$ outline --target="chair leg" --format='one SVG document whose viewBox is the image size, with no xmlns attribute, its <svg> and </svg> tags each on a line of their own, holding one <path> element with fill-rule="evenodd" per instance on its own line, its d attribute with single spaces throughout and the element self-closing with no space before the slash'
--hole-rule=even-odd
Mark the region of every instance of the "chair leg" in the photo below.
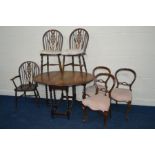
<svg viewBox="0 0 155 155">
<path fill-rule="evenodd" d="M 83 62 L 85 70 L 86 74 L 87 73 L 87 69 L 85 59 L 83 55 L 82 56 Z"/>
<path fill-rule="evenodd" d="M 49 56 L 47 56 L 47 71 L 49 74 Z"/>
<path fill-rule="evenodd" d="M 67 86 L 66 90 L 66 94 L 67 106 L 67 117 L 69 121 L 70 118 L 71 108 L 69 99 L 68 94 L 69 88 Z"/>
<path fill-rule="evenodd" d="M 116 108 L 118 112 L 118 101 L 116 101 Z"/>
<path fill-rule="evenodd" d="M 125 115 L 127 122 L 128 120 L 128 114 L 131 108 L 131 102 L 130 100 L 127 104 L 126 117 Z"/>
<path fill-rule="evenodd" d="M 65 56 L 63 56 L 63 62 L 62 67 L 62 71 L 64 71 L 65 65 Z"/>
<path fill-rule="evenodd" d="M 77 100 L 76 99 L 76 86 L 72 86 L 72 91 L 73 101 Z"/>
<path fill-rule="evenodd" d="M 104 113 L 104 128 L 107 128 L 107 124 L 108 116 L 108 111 L 104 111 L 103 115 Z"/>
<path fill-rule="evenodd" d="M 80 71 L 82 74 L 82 67 L 81 60 L 81 56 L 78 56 L 79 60 Z"/>
<path fill-rule="evenodd" d="M 74 56 L 72 56 L 72 70 L 74 73 Z"/>
<path fill-rule="evenodd" d="M 34 92 L 35 97 L 37 106 L 39 102 L 38 103 L 39 100 L 37 99 L 41 97 L 39 95 L 37 89 L 35 89 Z"/>
<path fill-rule="evenodd" d="M 46 97 L 46 103 L 48 104 L 49 103 L 48 100 L 48 88 L 47 87 L 49 86 L 45 85 L 45 89 Z"/>
<path fill-rule="evenodd" d="M 60 55 L 58 55 L 58 58 L 59 68 L 62 73 L 62 68 L 61 64 Z"/>
<path fill-rule="evenodd" d="M 18 109 L 18 102 L 17 91 L 15 91 L 15 107 L 17 111 Z"/>
<path fill-rule="evenodd" d="M 88 120 L 88 116 L 87 107 L 83 105 L 82 107 L 83 111 L 83 116 L 82 121 L 85 122 Z"/>
<path fill-rule="evenodd" d="M 43 72 L 43 56 L 41 54 L 41 75 Z"/>
<path fill-rule="evenodd" d="M 40 95 L 37 88 L 36 89 L 37 97 L 40 98 Z"/>
<path fill-rule="evenodd" d="M 54 107 L 54 103 L 52 95 L 52 89 L 53 88 L 49 87 L 50 97 L 51 110 L 51 117 L 54 118 L 54 114 L 55 110 Z"/>
<path fill-rule="evenodd" d="M 110 116 L 110 120 L 112 117 L 111 107 L 109 110 Z"/>
</svg>

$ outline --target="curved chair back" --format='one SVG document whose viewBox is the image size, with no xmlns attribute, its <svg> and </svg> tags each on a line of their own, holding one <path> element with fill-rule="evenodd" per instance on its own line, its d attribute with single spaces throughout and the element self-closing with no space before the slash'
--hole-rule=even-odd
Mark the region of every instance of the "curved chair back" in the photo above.
<svg viewBox="0 0 155 155">
<path fill-rule="evenodd" d="M 136 79 L 136 72 L 133 70 L 129 68 L 121 68 L 117 70 L 115 74 L 115 76 L 117 83 L 117 87 L 116 85 L 117 89 L 120 85 L 127 87 L 125 86 L 129 87 L 130 90 L 132 90 L 132 86 Z"/>
<path fill-rule="evenodd" d="M 109 94 L 110 95 L 111 95 L 111 91 L 112 91 L 115 85 L 115 78 L 112 74 L 108 73 L 100 73 L 96 75 L 95 78 L 95 83 L 100 82 L 98 83 L 104 84 L 105 87 L 104 88 L 102 91 Z M 96 95 L 98 93 L 98 89 L 97 91 Z"/>
<path fill-rule="evenodd" d="M 60 51 L 62 50 L 63 41 L 63 37 L 62 33 L 57 30 L 53 29 L 46 31 L 43 36 L 42 39 L 44 51 L 45 50 Z"/>
<path fill-rule="evenodd" d="M 25 61 L 27 62 L 24 62 L 20 65 L 19 70 L 20 81 L 22 85 L 23 85 L 30 84 L 28 85 L 34 84 L 33 77 L 39 74 L 40 72 L 39 66 L 34 62 L 30 61 Z"/>
<path fill-rule="evenodd" d="M 82 51 L 86 52 L 86 50 L 88 43 L 89 39 L 89 35 L 87 31 L 85 29 L 79 28 L 74 30 L 73 30 L 70 35 L 69 40 L 69 48 L 71 49 L 75 49 L 84 50 Z"/>
<path fill-rule="evenodd" d="M 97 86 L 98 84 L 102 84 L 100 82 L 100 79 L 98 82 L 97 77 L 97 76 L 102 73 L 107 73 L 111 74 L 111 70 L 107 67 L 103 66 L 98 66 L 94 68 L 92 73 L 95 78 L 97 81 L 94 80 L 94 84 Z M 107 80 L 109 79 L 105 79 L 105 81 Z M 108 78 L 108 77 L 107 76 L 107 78 Z"/>
</svg>

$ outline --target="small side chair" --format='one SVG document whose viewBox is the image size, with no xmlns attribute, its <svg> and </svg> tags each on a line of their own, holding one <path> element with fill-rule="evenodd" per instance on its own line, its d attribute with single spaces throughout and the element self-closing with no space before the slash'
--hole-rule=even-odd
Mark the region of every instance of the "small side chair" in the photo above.
<svg viewBox="0 0 155 155">
<path fill-rule="evenodd" d="M 98 89 L 98 91 L 103 91 L 105 89 L 105 85 L 100 81 L 99 82 L 95 77 L 94 83 L 93 85 L 86 88 L 86 94 L 87 96 L 91 96 L 95 94 L 96 94 L 96 90 Z M 96 77 L 98 74 L 103 73 L 107 73 L 111 74 L 111 70 L 107 67 L 103 66 L 98 66 L 94 68 L 92 72 L 93 76 Z"/>
<path fill-rule="evenodd" d="M 129 112 L 131 108 L 132 96 L 132 87 L 136 79 L 136 73 L 133 69 L 127 68 L 122 68 L 118 69 L 115 73 L 115 76 L 117 84 L 116 88 L 114 88 L 111 94 L 112 99 L 117 102 L 115 103 L 118 104 L 118 102 L 126 102 L 127 104 L 127 108 L 125 117 L 127 121 L 128 119 L 128 112 Z"/>
<path fill-rule="evenodd" d="M 87 119 L 87 107 L 92 110 L 95 111 L 102 112 L 104 117 L 104 128 L 107 128 L 107 125 L 108 115 L 110 111 L 110 118 L 111 116 L 111 111 L 110 107 L 111 103 L 111 91 L 113 90 L 115 83 L 115 79 L 113 75 L 108 73 L 99 73 L 95 78 L 95 82 L 99 82 L 105 85 L 103 90 L 97 88 L 99 87 L 96 87 L 96 91 L 94 95 L 90 96 L 83 96 L 86 97 L 82 100 L 83 108 L 83 121 L 86 121 Z"/>
</svg>

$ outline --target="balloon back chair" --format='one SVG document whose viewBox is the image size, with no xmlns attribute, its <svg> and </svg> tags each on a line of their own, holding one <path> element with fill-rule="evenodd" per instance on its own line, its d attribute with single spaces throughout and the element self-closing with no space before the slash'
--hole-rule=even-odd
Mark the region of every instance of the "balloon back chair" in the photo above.
<svg viewBox="0 0 155 155">
<path fill-rule="evenodd" d="M 87 71 L 87 69 L 84 56 L 86 53 L 86 51 L 89 39 L 89 35 L 87 31 L 85 29 L 79 28 L 74 30 L 73 30 L 70 35 L 69 38 L 69 50 L 64 51 L 62 52 L 63 58 L 63 71 L 65 67 L 70 65 L 72 66 L 72 70 L 74 71 L 74 67 L 77 66 L 81 67 L 80 68 L 80 72 L 82 72 L 82 68 L 84 67 L 86 73 Z M 72 58 L 72 62 L 70 63 L 65 63 L 65 59 L 66 57 L 70 57 Z M 77 57 L 78 59 L 78 63 L 75 63 L 75 59 L 73 58 Z"/>
<path fill-rule="evenodd" d="M 116 77 L 117 84 L 116 88 L 114 88 L 111 94 L 112 99 L 116 101 L 116 104 L 118 104 L 118 102 L 126 102 L 127 104 L 126 116 L 126 120 L 128 120 L 128 112 L 130 111 L 132 99 L 132 87 L 136 79 L 136 72 L 134 70 L 127 68 L 121 68 L 117 70 L 115 74 L 115 79 Z"/>
<path fill-rule="evenodd" d="M 105 85 L 99 81 L 95 81 L 98 79 L 94 80 L 94 81 L 93 85 L 86 88 L 86 92 L 87 96 L 91 96 L 95 94 L 96 94 L 96 90 L 98 89 L 98 91 L 103 91 L 105 89 Z M 107 73 L 111 74 L 111 70 L 107 67 L 103 66 L 98 66 L 94 68 L 92 72 L 93 76 L 95 77 L 100 73 Z"/>
<path fill-rule="evenodd" d="M 108 73 L 100 73 L 95 76 L 95 81 L 94 79 L 95 84 L 100 83 L 102 85 L 104 85 L 104 89 L 99 89 L 99 87 L 96 87 L 96 91 L 94 95 L 90 96 L 84 95 L 84 99 L 82 100 L 83 108 L 83 121 L 86 121 L 87 119 L 87 107 L 92 110 L 94 111 L 98 111 L 103 113 L 104 119 L 104 128 L 108 127 L 107 126 L 107 122 L 109 111 L 110 113 L 110 118 L 111 116 L 111 111 L 110 107 L 111 103 L 111 91 L 113 90 L 115 83 L 115 79 L 113 75 Z"/>
<path fill-rule="evenodd" d="M 27 62 L 23 62 L 19 67 L 18 71 L 18 75 L 14 77 L 11 79 L 15 87 L 14 91 L 15 91 L 16 102 L 16 106 L 17 108 L 17 103 L 18 99 L 17 92 L 22 92 L 24 93 L 20 96 L 35 96 L 37 100 L 39 97 L 40 99 L 40 97 L 39 93 L 37 89 L 38 85 L 33 81 L 33 77 L 39 74 L 40 72 L 39 66 L 34 62 L 30 61 L 25 61 Z M 33 95 L 29 95 L 25 94 L 28 92 L 32 92 L 35 94 Z"/>
</svg>

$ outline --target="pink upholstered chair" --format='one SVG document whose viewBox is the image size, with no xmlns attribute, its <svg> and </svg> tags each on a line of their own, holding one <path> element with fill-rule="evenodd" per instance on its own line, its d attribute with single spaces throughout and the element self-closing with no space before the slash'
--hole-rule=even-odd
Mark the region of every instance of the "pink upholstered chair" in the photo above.
<svg viewBox="0 0 155 155">
<path fill-rule="evenodd" d="M 116 101 L 116 104 L 118 104 L 118 102 L 126 102 L 127 104 L 126 116 L 126 120 L 128 120 L 128 112 L 130 111 L 132 99 L 132 86 L 136 79 L 136 72 L 134 70 L 127 68 L 120 68 L 122 69 L 118 69 L 115 74 L 115 79 L 116 77 L 117 84 L 116 89 L 115 87 L 111 93 L 111 95 L 112 99 Z"/>
<path fill-rule="evenodd" d="M 93 85 L 86 88 L 86 94 L 87 96 L 91 96 L 95 94 L 96 94 L 96 93 L 97 87 L 99 91 L 103 91 L 105 88 L 104 84 L 102 82 L 98 81 L 97 80 L 96 78 L 94 81 L 94 84 Z M 94 68 L 92 73 L 94 77 L 100 73 L 107 73 L 111 74 L 111 72 L 109 68 L 104 66 L 98 66 Z"/>
<path fill-rule="evenodd" d="M 95 83 L 99 82 L 103 84 L 104 85 L 104 89 L 102 89 L 102 90 L 97 87 L 96 86 L 96 90 L 95 94 L 90 96 L 84 95 L 84 99 L 82 101 L 83 107 L 83 111 L 84 121 L 86 121 L 87 117 L 87 107 L 94 111 L 99 111 L 103 112 L 104 118 L 104 126 L 106 129 L 107 125 L 108 114 L 109 112 L 111 113 L 110 107 L 111 101 L 111 92 L 113 89 L 115 84 L 115 80 L 114 76 L 108 73 L 100 73 L 95 76 Z"/>
</svg>

